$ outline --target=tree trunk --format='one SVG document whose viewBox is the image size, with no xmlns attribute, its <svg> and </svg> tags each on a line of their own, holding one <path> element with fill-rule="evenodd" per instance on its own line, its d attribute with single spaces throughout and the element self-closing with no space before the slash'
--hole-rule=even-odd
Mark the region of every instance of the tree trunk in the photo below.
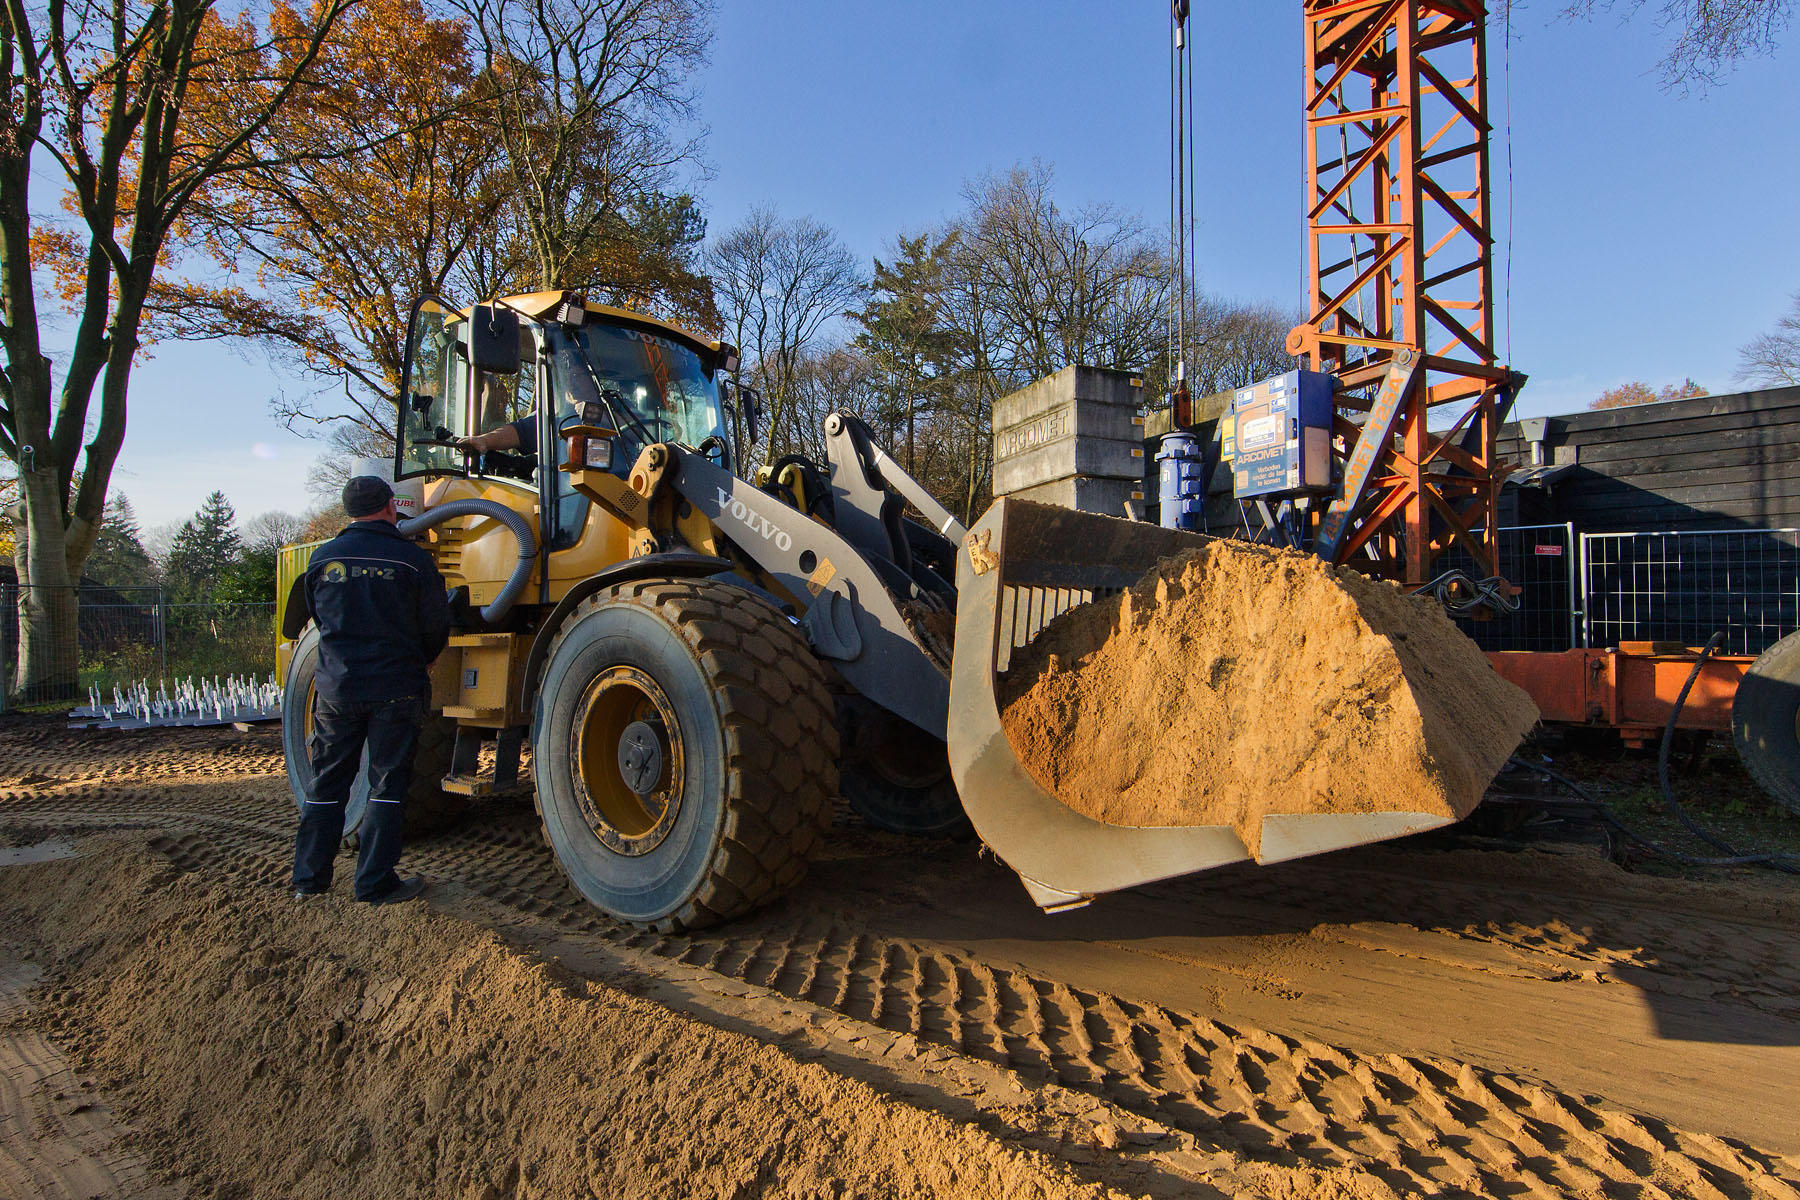
<svg viewBox="0 0 1800 1200">
<path fill-rule="evenodd" d="M 77 592 L 67 566 L 64 529 L 54 468 L 21 472 L 20 483 L 25 517 L 15 558 L 19 573 L 19 657 L 13 681 L 15 699 L 21 703 L 49 703 L 74 699 L 79 693 L 78 666 L 79 661 Z"/>
</svg>

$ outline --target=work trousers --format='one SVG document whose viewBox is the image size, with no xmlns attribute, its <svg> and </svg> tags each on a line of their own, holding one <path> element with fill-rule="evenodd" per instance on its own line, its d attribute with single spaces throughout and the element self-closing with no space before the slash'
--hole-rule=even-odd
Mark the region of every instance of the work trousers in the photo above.
<svg viewBox="0 0 1800 1200">
<path fill-rule="evenodd" d="M 366 746 L 368 751 L 368 804 L 359 830 L 360 842 L 354 892 L 358 900 L 377 899 L 400 883 L 395 868 L 402 850 L 404 810 L 424 707 L 423 697 L 411 696 L 385 701 L 333 701 L 315 697 L 313 729 L 308 746 L 314 780 L 305 802 L 296 848 L 293 885 L 296 891 L 326 891 L 331 885 L 335 855 L 342 840 L 347 802 Z"/>
</svg>

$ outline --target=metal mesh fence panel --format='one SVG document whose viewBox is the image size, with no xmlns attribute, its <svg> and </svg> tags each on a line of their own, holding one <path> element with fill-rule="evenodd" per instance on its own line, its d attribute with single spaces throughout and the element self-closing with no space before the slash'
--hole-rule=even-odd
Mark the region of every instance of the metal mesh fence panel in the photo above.
<svg viewBox="0 0 1800 1200">
<path fill-rule="evenodd" d="M 247 603 L 168 603 L 164 591 L 155 587 L 108 587 L 92 585 L 58 589 L 24 586 L 11 581 L 0 585 L 0 711 L 26 706 L 64 704 L 86 700 L 91 686 L 105 691 L 139 681 L 232 675 L 264 677 L 274 670 L 274 604 Z"/>
<path fill-rule="evenodd" d="M 1727 635 L 1721 652 L 1753 656 L 1800 627 L 1800 529 L 1598 534 L 1581 535 L 1588 646 L 1612 647 L 1623 641 L 1672 641 L 1696 647 L 1721 630 Z"/>
<path fill-rule="evenodd" d="M 1518 611 L 1482 620 L 1465 617 L 1456 618 L 1457 624 L 1485 651 L 1563 651 L 1575 646 L 1579 637 L 1577 551 L 1572 525 L 1558 524 L 1499 528 L 1497 538 L 1500 575 L 1520 589 Z M 1475 574 L 1474 559 L 1459 549 L 1439 558 L 1438 570 L 1460 569 Z"/>
</svg>

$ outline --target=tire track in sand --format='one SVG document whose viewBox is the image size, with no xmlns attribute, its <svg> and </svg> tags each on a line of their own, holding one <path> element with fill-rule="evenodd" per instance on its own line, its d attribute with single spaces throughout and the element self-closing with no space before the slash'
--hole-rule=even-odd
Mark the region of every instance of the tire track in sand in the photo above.
<svg viewBox="0 0 1800 1200">
<path fill-rule="evenodd" d="M 1537 1083 L 1446 1059 L 1366 1054 L 1096 993 L 924 944 L 869 934 L 848 915 L 788 904 L 735 926 L 688 935 L 660 935 L 613 922 L 580 900 L 532 833 L 468 829 L 409 850 L 412 862 L 438 879 L 452 879 L 551 932 L 586 935 L 739 980 L 1010 1070 L 1023 1079 L 1088 1093 L 1257 1161 L 1321 1169 L 1359 1165 L 1399 1192 L 1503 1197 L 1605 1195 L 1743 1200 L 1800 1200 L 1800 1164 L 1739 1142 L 1688 1131 Z M 172 831 L 154 843 L 184 869 L 219 870 L 248 882 L 277 887 L 286 874 L 285 845 L 260 828 L 222 823 L 203 833 Z"/>
<path fill-rule="evenodd" d="M 80 1077 L 54 1044 L 26 1024 L 28 994 L 39 974 L 30 964 L 0 961 L 0 1195 L 59 1200 L 97 1200 L 102 1197 L 133 1197 L 139 1200 L 175 1200 L 180 1191 L 153 1183 L 146 1161 L 123 1143 L 127 1130 L 97 1096 L 90 1081 Z"/>
</svg>

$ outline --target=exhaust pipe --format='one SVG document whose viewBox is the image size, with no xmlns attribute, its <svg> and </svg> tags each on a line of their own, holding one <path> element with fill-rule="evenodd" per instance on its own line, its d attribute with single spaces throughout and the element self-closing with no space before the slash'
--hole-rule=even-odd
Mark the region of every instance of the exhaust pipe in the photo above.
<svg viewBox="0 0 1800 1200">
<path fill-rule="evenodd" d="M 505 584 L 493 601 L 478 611 L 484 623 L 494 626 L 505 617 L 528 583 L 537 556 L 537 541 L 535 533 L 527 519 L 508 507 L 494 501 L 470 498 L 451 501 L 431 508 L 417 517 L 400 521 L 397 526 L 401 533 L 410 536 L 422 533 L 450 519 L 468 516 L 490 517 L 502 523 L 513 533 L 518 545 L 518 560 Z"/>
</svg>

